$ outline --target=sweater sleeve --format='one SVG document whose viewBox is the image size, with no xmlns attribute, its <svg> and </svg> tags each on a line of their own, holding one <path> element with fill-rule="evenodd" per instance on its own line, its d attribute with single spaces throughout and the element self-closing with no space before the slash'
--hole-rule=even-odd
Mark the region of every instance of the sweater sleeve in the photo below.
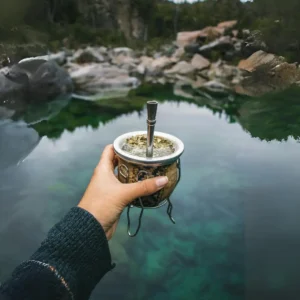
<svg viewBox="0 0 300 300">
<path fill-rule="evenodd" d="M 0 287 L 0 294 L 11 300 L 19 299 L 30 300 L 44 299 L 75 300 L 84 300 L 88 299 L 92 291 L 103 276 L 113 268 L 107 240 L 104 232 L 101 226 L 93 216 L 83 209 L 77 207 L 71 209 L 69 213 L 57 224 L 51 229 L 46 239 L 38 250 L 34 253 L 30 259 L 19 266 L 13 273 L 10 279 Z"/>
</svg>

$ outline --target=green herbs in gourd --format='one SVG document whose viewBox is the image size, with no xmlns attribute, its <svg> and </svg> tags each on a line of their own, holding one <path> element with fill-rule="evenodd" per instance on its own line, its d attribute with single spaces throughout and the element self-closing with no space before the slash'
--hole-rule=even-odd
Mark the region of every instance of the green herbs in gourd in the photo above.
<svg viewBox="0 0 300 300">
<path fill-rule="evenodd" d="M 121 149 L 133 155 L 141 157 L 146 157 L 147 137 L 146 135 L 137 135 L 127 139 L 125 143 Z M 175 149 L 173 143 L 169 140 L 162 137 L 156 136 L 154 136 L 154 140 L 153 155 L 154 158 L 166 156 L 171 154 L 174 153 Z"/>
</svg>

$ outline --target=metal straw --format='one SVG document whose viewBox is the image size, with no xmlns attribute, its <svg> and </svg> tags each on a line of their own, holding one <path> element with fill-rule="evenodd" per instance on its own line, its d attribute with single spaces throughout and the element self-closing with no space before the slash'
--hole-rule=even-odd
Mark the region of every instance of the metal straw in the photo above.
<svg viewBox="0 0 300 300">
<path fill-rule="evenodd" d="M 147 111 L 148 115 L 147 124 L 147 145 L 146 156 L 149 158 L 153 157 L 153 151 L 154 137 L 154 133 L 156 121 L 156 117 L 158 102 L 156 101 L 148 101 L 147 104 Z"/>
</svg>

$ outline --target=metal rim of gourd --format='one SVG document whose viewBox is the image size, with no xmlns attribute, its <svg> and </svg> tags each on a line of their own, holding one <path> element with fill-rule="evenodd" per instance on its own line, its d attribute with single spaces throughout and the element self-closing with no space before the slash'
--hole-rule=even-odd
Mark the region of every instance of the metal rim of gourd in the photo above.
<svg viewBox="0 0 300 300">
<path fill-rule="evenodd" d="M 166 133 L 160 132 L 155 131 L 155 136 L 161 137 L 166 139 L 172 142 L 174 146 L 175 150 L 172 154 L 161 157 L 153 157 L 149 158 L 136 156 L 123 150 L 122 149 L 127 139 L 137 135 L 146 135 L 148 131 L 136 131 L 134 132 L 129 132 L 120 136 L 115 139 L 113 146 L 116 154 L 121 158 L 126 161 L 130 163 L 141 165 L 157 166 L 168 165 L 174 162 L 183 154 L 184 150 L 184 145 L 182 141 L 176 137 L 172 135 Z"/>
</svg>

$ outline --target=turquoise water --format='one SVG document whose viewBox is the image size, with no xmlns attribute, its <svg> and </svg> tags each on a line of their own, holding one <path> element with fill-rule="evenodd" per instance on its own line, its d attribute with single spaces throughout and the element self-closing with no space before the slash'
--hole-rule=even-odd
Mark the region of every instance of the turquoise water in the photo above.
<svg viewBox="0 0 300 300">
<path fill-rule="evenodd" d="M 288 296 L 298 292 L 300 269 L 300 183 L 300 150 L 298 140 L 300 133 L 300 91 L 293 90 L 259 99 L 242 98 L 238 99 L 228 98 L 208 100 L 196 96 L 192 99 L 185 99 L 175 96 L 168 90 L 158 90 L 152 89 L 139 92 L 125 99 L 90 102 L 71 100 L 57 109 L 43 107 L 42 112 L 32 110 L 17 120 L 1 120 L 0 133 L 1 149 L 0 168 L 0 281 L 4 280 L 16 265 L 27 258 L 38 246 L 52 226 L 61 219 L 66 212 L 80 200 L 104 146 L 125 132 L 145 129 L 145 102 L 151 98 L 159 101 L 157 129 L 177 136 L 185 142 L 186 150 L 182 158 L 182 179 L 172 197 L 176 226 L 167 218 L 166 207 L 145 212 L 141 231 L 136 238 L 128 238 L 126 231 L 126 219 L 124 214 L 116 234 L 110 244 L 113 260 L 117 265 L 115 270 L 106 275 L 93 293 L 92 299 L 136 299 L 163 300 L 200 299 L 211 300 L 264 299 L 296 299 Z M 139 214 L 135 209 L 134 216 Z"/>
</svg>

